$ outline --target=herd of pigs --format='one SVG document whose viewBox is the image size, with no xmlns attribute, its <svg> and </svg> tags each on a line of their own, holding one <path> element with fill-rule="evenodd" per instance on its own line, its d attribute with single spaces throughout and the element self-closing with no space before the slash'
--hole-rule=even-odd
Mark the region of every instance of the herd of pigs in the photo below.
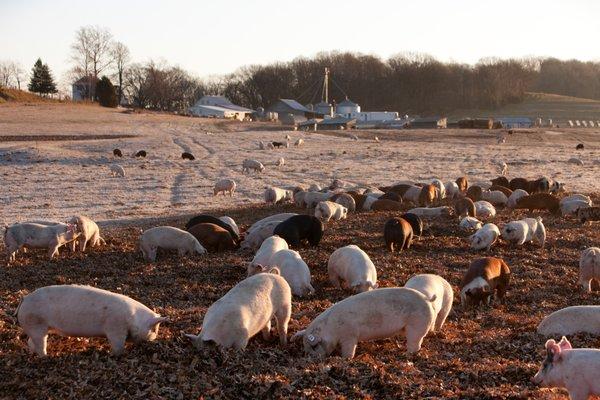
<svg viewBox="0 0 600 400">
<path fill-rule="evenodd" d="M 404 211 L 386 222 L 382 229 L 382 242 L 390 252 L 408 250 L 414 238 L 421 236 L 425 226 L 443 218 L 456 218 L 462 230 L 473 232 L 468 238 L 473 250 L 487 251 L 500 239 L 516 246 L 529 242 L 545 247 L 546 229 L 540 216 L 505 223 L 501 228 L 486 221 L 496 216 L 496 207 L 545 212 L 565 216 L 574 216 L 582 223 L 600 220 L 600 207 L 594 207 L 590 198 L 582 194 L 567 195 L 563 184 L 544 178 L 533 180 L 500 176 L 487 188 L 469 184 L 465 176 L 446 184 L 436 178 L 429 184 L 401 183 L 387 187 L 355 187 L 337 178 L 324 189 L 317 185 L 288 189 L 269 187 L 264 191 L 264 202 L 271 204 L 290 202 L 309 210 L 308 214 L 280 213 L 261 219 L 242 233 L 233 219 L 227 216 L 197 215 L 187 222 L 185 230 L 169 226 L 154 227 L 141 233 L 139 248 L 145 260 L 155 262 L 158 249 L 177 250 L 179 256 L 236 250 L 252 251 L 254 256 L 247 266 L 247 276 L 207 309 L 199 335 L 185 334 L 197 348 L 211 344 L 243 351 L 251 338 L 259 333 L 269 339 L 273 318 L 281 346 L 287 345 L 288 324 L 292 314 L 292 296 L 303 297 L 314 294 L 310 269 L 297 250 L 306 244 L 318 247 L 329 220 L 344 220 L 350 212 L 374 210 Z M 342 357 L 353 358 L 359 342 L 388 338 L 401 334 L 405 336 L 407 353 L 418 353 L 427 333 L 441 330 L 454 302 L 453 287 L 443 277 L 433 274 L 419 274 L 409 279 L 403 287 L 378 288 L 376 268 L 366 252 L 355 244 L 336 249 L 329 258 L 327 269 L 331 285 L 354 293 L 317 316 L 306 328 L 294 334 L 290 340 L 301 340 L 306 354 L 325 357 L 339 350 Z M 126 340 L 151 341 L 157 337 L 160 323 L 168 320 L 141 303 L 123 295 L 88 286 L 72 285 L 54 285 L 40 288 L 23 297 L 14 316 L 28 337 L 29 350 L 45 357 L 48 331 L 52 329 L 68 336 L 108 338 L 115 356 L 123 352 Z M 28 249 L 45 248 L 50 258 L 56 256 L 61 245 L 84 252 L 86 247 L 105 244 L 97 224 L 85 216 L 76 216 L 65 223 L 53 221 L 31 221 L 15 223 L 5 228 L 4 241 L 11 263 L 17 256 L 25 258 Z M 550 386 L 567 388 L 572 399 L 586 399 L 592 394 L 600 395 L 600 349 L 573 349 L 565 336 L 558 342 L 550 338 L 545 345 L 547 356 L 533 381 Z M 510 268 L 502 258 L 484 257 L 472 261 L 460 285 L 460 302 L 463 307 L 490 305 L 495 298 L 503 302 L 510 285 Z M 568 335 L 580 332 L 598 333 L 600 323 L 600 306 L 573 306 L 551 313 L 537 327 L 542 335 Z M 587 292 L 591 290 L 591 280 L 600 279 L 600 248 L 590 247 L 581 253 L 579 282 Z M 215 183 L 214 194 L 234 194 L 237 183 L 229 178 Z M 244 160 L 244 172 L 262 172 L 263 168 L 254 160 Z M 406 211 L 403 202 L 418 206 Z"/>
</svg>

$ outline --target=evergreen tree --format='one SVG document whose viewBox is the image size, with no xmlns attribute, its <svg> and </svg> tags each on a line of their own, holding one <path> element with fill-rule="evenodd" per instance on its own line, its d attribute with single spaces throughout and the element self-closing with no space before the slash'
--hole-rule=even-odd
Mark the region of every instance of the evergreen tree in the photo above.
<svg viewBox="0 0 600 400">
<path fill-rule="evenodd" d="M 28 86 L 28 91 L 36 93 L 41 93 L 42 81 L 42 71 L 43 65 L 41 59 L 38 58 L 32 69 L 32 72 L 30 82 Z"/>
<path fill-rule="evenodd" d="M 115 88 L 107 77 L 103 76 L 97 83 L 95 93 L 101 106 L 108 107 L 117 107 L 118 103 L 118 99 Z"/>
<path fill-rule="evenodd" d="M 50 93 L 57 93 L 56 85 L 54 81 L 51 73 L 47 64 L 43 64 L 39 57 L 32 69 L 32 72 L 30 82 L 28 86 L 29 91 L 43 95 L 46 95 Z"/>
</svg>

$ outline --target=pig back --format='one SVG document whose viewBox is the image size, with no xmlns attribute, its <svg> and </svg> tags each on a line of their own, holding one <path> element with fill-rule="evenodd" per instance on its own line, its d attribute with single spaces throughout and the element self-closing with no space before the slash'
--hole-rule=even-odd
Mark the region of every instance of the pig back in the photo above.
<svg viewBox="0 0 600 400">
<path fill-rule="evenodd" d="M 309 332 L 313 326 L 322 324 L 326 326 L 325 330 L 334 336 L 345 335 L 339 329 L 348 329 L 357 335 L 359 341 L 372 340 L 388 337 L 398 334 L 405 327 L 410 324 L 421 327 L 426 330 L 433 324 L 435 317 L 433 306 L 422 294 L 415 290 L 407 288 L 383 288 L 361 293 L 347 298 L 335 304 L 316 318 L 306 331 Z"/>
</svg>

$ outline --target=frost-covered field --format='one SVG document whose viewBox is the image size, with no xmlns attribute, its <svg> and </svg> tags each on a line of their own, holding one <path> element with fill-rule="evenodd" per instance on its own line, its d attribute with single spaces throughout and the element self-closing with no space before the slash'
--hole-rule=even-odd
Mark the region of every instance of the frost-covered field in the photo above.
<svg viewBox="0 0 600 400">
<path fill-rule="evenodd" d="M 503 161 L 509 164 L 509 176 L 535 177 L 543 174 L 565 182 L 571 190 L 580 190 L 587 193 L 597 191 L 600 186 L 595 178 L 600 170 L 597 129 L 558 129 L 508 135 L 506 143 L 498 145 L 496 132 L 451 130 L 371 131 L 357 131 L 360 141 L 352 141 L 345 133 L 325 134 L 291 132 L 261 123 L 239 123 L 156 114 L 132 114 L 97 107 L 60 104 L 0 105 L 0 224 L 35 218 L 63 218 L 75 214 L 84 214 L 103 222 L 194 213 L 261 201 L 264 187 L 268 185 L 289 186 L 314 183 L 327 184 L 334 177 L 361 184 L 381 185 L 404 180 L 426 181 L 436 176 L 446 181 L 466 174 L 472 182 L 484 182 L 498 174 L 497 163 Z M 233 198 L 212 195 L 212 187 L 215 181 L 226 176 L 238 182 L 238 190 Z M 257 141 L 285 141 L 285 134 L 291 134 L 292 142 L 302 136 L 305 146 L 263 151 L 258 149 Z M 264 174 L 242 175 L 241 165 L 244 158 L 254 158 L 266 165 Z M 112 177 L 108 168 L 115 162 L 121 164 L 126 172 L 125 178 Z M 132 159 L 131 154 L 143 148 L 149 153 L 146 159 Z M 185 150 L 197 156 L 195 161 L 181 160 L 180 155 Z M 570 157 L 578 157 L 584 161 L 584 167 L 566 163 Z M 5 136 L 28 136 L 38 140 L 12 141 Z M 126 157 L 114 159 L 111 151 L 119 147 Z M 273 165 L 280 156 L 285 158 L 285 166 L 278 168 Z M 575 144 L 585 142 L 586 150 L 576 153 Z M 90 140 L 70 140 L 75 137 L 88 137 Z M 382 140 L 379 144 L 373 140 L 375 134 Z M 93 139 L 113 135 L 114 139 Z M 68 135 L 64 141 L 58 135 Z M 44 141 L 41 137 L 55 140 Z"/>
</svg>

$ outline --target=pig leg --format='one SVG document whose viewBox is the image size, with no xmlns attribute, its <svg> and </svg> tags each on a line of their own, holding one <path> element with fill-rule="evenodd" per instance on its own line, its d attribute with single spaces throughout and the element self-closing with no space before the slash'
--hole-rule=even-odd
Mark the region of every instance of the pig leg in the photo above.
<svg viewBox="0 0 600 400">
<path fill-rule="evenodd" d="M 394 251 L 394 242 L 390 240 L 386 240 L 386 247 L 392 254 Z"/>
<path fill-rule="evenodd" d="M 28 336 L 28 346 L 31 351 L 42 357 L 47 356 L 47 338 L 48 328 L 45 326 L 36 326 L 31 329 L 27 329 L 26 333 Z"/>
<path fill-rule="evenodd" d="M 410 233 L 406 239 L 405 242 L 405 249 L 409 249 L 411 245 L 413 237 L 413 233 Z"/>
<path fill-rule="evenodd" d="M 85 237 L 82 235 L 79 239 L 79 248 L 81 252 L 84 252 L 86 248 L 87 241 Z M 74 242 L 75 244 L 75 241 Z"/>
<path fill-rule="evenodd" d="M 357 345 L 358 341 L 356 338 L 346 338 L 341 344 L 341 355 L 343 358 L 350 359 L 354 358 Z"/>
<path fill-rule="evenodd" d="M 48 252 L 49 258 L 52 259 L 53 259 L 55 255 L 58 256 L 59 254 L 58 250 L 59 246 L 60 245 L 55 245 L 55 246 L 50 248 Z"/>
<path fill-rule="evenodd" d="M 106 328 L 105 334 L 111 345 L 111 352 L 114 356 L 118 356 L 123 353 L 127 336 L 127 329 L 124 329 L 110 326 Z"/>
<path fill-rule="evenodd" d="M 591 279 L 586 281 L 585 281 L 581 283 L 584 290 L 589 293 L 591 292 Z"/>
<path fill-rule="evenodd" d="M 287 340 L 288 324 L 291 317 L 291 304 L 286 304 L 277 311 L 275 315 L 280 343 L 283 347 L 287 344 Z"/>
<path fill-rule="evenodd" d="M 262 335 L 264 340 L 268 340 L 270 339 L 271 321 L 272 320 L 268 320 L 266 324 L 262 330 Z"/>
</svg>

